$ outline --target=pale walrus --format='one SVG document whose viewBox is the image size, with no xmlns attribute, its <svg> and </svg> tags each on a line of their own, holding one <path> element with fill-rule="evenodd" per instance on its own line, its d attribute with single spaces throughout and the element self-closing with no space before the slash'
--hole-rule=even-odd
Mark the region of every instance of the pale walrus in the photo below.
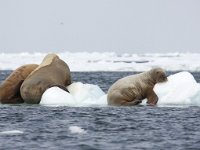
<svg viewBox="0 0 200 150">
<path fill-rule="evenodd" d="M 70 70 L 67 64 L 62 60 L 55 54 L 48 54 L 43 60 L 41 64 L 26 78 L 21 87 L 20 92 L 23 99 L 26 103 L 37 104 L 40 102 L 42 95 L 45 91 L 47 89 L 53 86 L 57 86 L 61 88 L 66 89 L 65 87 L 70 84 L 71 84 L 71 75 Z"/>
<path fill-rule="evenodd" d="M 164 70 L 160 68 L 154 68 L 156 69 L 152 69 L 149 71 L 145 72 L 135 75 L 128 76 L 118 80 L 109 88 L 108 93 L 107 100 L 109 105 L 124 106 L 131 106 L 136 105 L 142 102 L 143 99 L 147 98 L 147 104 L 151 105 L 155 105 L 156 104 L 158 100 L 158 96 L 156 94 L 153 90 L 155 84 L 160 82 L 164 82 L 167 81 L 167 77 Z"/>
<path fill-rule="evenodd" d="M 0 86 L 0 102 L 3 103 L 22 103 L 24 102 L 22 98 L 21 99 L 20 91 L 20 87 L 23 82 L 27 77 L 34 69 L 38 67 L 38 65 L 34 64 L 27 64 L 29 65 L 24 65 L 18 68 L 14 71 L 5 79 Z"/>
</svg>

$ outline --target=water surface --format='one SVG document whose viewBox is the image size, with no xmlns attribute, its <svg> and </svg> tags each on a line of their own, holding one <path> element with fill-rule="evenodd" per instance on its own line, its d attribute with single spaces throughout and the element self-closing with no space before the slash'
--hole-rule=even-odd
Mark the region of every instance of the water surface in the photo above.
<svg viewBox="0 0 200 150">
<path fill-rule="evenodd" d="M 200 145 L 200 107 L 194 106 L 172 107 L 154 107 L 146 106 L 124 107 L 48 107 L 37 105 L 32 105 L 21 104 L 17 105 L 0 105 L 0 149 L 51 149 L 99 149 L 103 150 L 107 149 L 111 150 L 122 149 L 153 149 L 157 150 L 164 149 L 188 149 L 199 149 Z M 73 72 L 72 75 L 74 81 L 79 81 L 86 83 L 97 84 L 106 92 L 110 85 L 119 78 L 133 73 L 131 72 Z M 10 71 L 2 71 L 0 77 L 1 81 L 6 78 Z M 84 130 L 84 132 L 77 131 L 74 133 L 69 129 L 74 126 Z M 195 78 L 199 83 L 200 79 L 200 73 L 193 73 Z"/>
</svg>

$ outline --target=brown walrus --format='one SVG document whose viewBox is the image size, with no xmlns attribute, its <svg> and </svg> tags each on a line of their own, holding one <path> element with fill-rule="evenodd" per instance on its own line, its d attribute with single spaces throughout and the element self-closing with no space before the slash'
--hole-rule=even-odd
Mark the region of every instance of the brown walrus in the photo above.
<svg viewBox="0 0 200 150">
<path fill-rule="evenodd" d="M 45 91 L 47 89 L 53 86 L 56 86 L 61 87 L 66 90 L 66 86 L 70 84 L 71 84 L 71 75 L 70 70 L 67 64 L 62 60 L 55 54 L 48 54 L 43 60 L 41 64 L 26 78 L 21 87 L 20 92 L 23 99 L 26 103 L 37 104 L 40 102 L 42 95 Z"/>
<path fill-rule="evenodd" d="M 167 81 L 167 77 L 164 70 L 160 68 L 154 68 L 156 69 L 152 69 L 149 71 L 145 72 L 135 75 L 128 76 L 118 80 L 110 87 L 108 91 L 107 100 L 109 105 L 124 106 L 131 106 L 136 105 L 142 102 L 143 99 L 147 98 L 147 104 L 151 105 L 155 105 L 156 104 L 158 100 L 158 96 L 156 94 L 153 90 L 155 84 L 160 82 L 164 82 Z"/>
<path fill-rule="evenodd" d="M 24 65 L 18 68 L 14 71 L 5 79 L 0 86 L 0 102 L 3 103 L 22 103 L 24 102 L 22 98 L 21 99 L 20 91 L 20 87 L 23 82 L 27 77 L 34 69 L 38 67 L 38 65 L 34 64 L 27 64 L 29 65 Z"/>
</svg>

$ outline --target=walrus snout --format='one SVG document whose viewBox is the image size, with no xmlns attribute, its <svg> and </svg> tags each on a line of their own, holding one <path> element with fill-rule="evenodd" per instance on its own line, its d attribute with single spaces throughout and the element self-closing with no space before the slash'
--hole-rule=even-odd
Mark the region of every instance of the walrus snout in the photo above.
<svg viewBox="0 0 200 150">
<path fill-rule="evenodd" d="M 150 106 L 154 106 L 158 103 L 157 102 L 155 103 L 146 103 Z"/>
<path fill-rule="evenodd" d="M 160 74 L 158 74 L 157 79 L 157 83 L 162 82 L 167 82 L 168 80 L 167 76 L 166 76 L 165 72 L 160 72 Z"/>
<path fill-rule="evenodd" d="M 156 82 L 158 83 L 167 82 L 168 81 L 167 77 L 160 77 L 158 78 L 157 78 Z"/>
<path fill-rule="evenodd" d="M 161 82 L 167 82 L 168 80 L 168 79 L 165 75 L 165 78 L 164 76 Z"/>
<path fill-rule="evenodd" d="M 147 104 L 150 106 L 155 106 L 157 104 L 158 100 L 158 98 L 154 99 L 154 101 L 147 101 Z"/>
</svg>

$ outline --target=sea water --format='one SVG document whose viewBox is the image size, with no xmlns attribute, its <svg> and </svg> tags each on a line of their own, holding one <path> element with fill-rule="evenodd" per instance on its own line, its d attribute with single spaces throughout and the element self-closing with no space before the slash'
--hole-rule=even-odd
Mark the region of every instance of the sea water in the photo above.
<svg viewBox="0 0 200 150">
<path fill-rule="evenodd" d="M 23 104 L 13 105 L 0 105 L 0 149 L 86 149 L 114 149 L 112 150 L 121 149 L 199 149 L 200 145 L 200 107 L 197 105 L 192 105 L 187 101 L 182 104 L 179 103 L 171 105 L 171 103 L 154 107 L 143 105 L 132 107 L 112 107 L 98 104 L 98 106 L 88 106 L 88 103 L 83 106 L 68 106 L 64 105 L 60 106 L 32 105 Z M 132 72 L 72 72 L 73 81 L 77 84 L 70 89 L 76 88 L 85 89 L 85 92 L 79 93 L 81 95 L 80 99 L 83 97 L 101 97 L 106 93 L 110 85 L 118 79 L 125 76 L 135 74 Z M 178 86 L 180 88 L 179 82 L 173 81 L 174 77 L 173 75 L 172 78 L 169 78 L 170 82 L 174 86 L 167 85 L 159 87 L 157 93 L 161 95 L 161 99 L 170 98 L 169 101 L 183 100 L 182 96 L 176 98 L 171 96 L 172 94 L 168 95 L 164 92 L 169 91 L 169 86 L 174 90 L 176 90 Z M 198 72 L 194 72 L 192 76 L 187 74 L 178 74 L 180 78 L 187 77 L 187 82 L 184 82 L 184 85 L 193 85 L 189 88 L 197 89 L 194 85 L 199 85 L 192 78 L 193 76 L 198 83 L 200 80 L 200 75 Z M 2 71 L 0 77 L 1 81 L 7 77 L 10 71 Z M 193 90 L 191 90 L 189 94 L 185 92 L 184 87 L 178 91 L 181 95 L 186 94 L 185 96 L 192 95 Z M 98 91 L 99 96 L 95 94 L 94 91 Z M 78 98 L 75 91 L 76 101 Z M 168 73 L 174 75 L 174 72 Z M 59 93 L 57 98 L 59 101 Z M 87 102 L 91 102 L 90 98 Z M 91 92 L 87 93 L 89 89 Z M 93 95 L 91 95 L 93 89 Z M 180 95 L 176 93 L 175 95 Z"/>
</svg>

